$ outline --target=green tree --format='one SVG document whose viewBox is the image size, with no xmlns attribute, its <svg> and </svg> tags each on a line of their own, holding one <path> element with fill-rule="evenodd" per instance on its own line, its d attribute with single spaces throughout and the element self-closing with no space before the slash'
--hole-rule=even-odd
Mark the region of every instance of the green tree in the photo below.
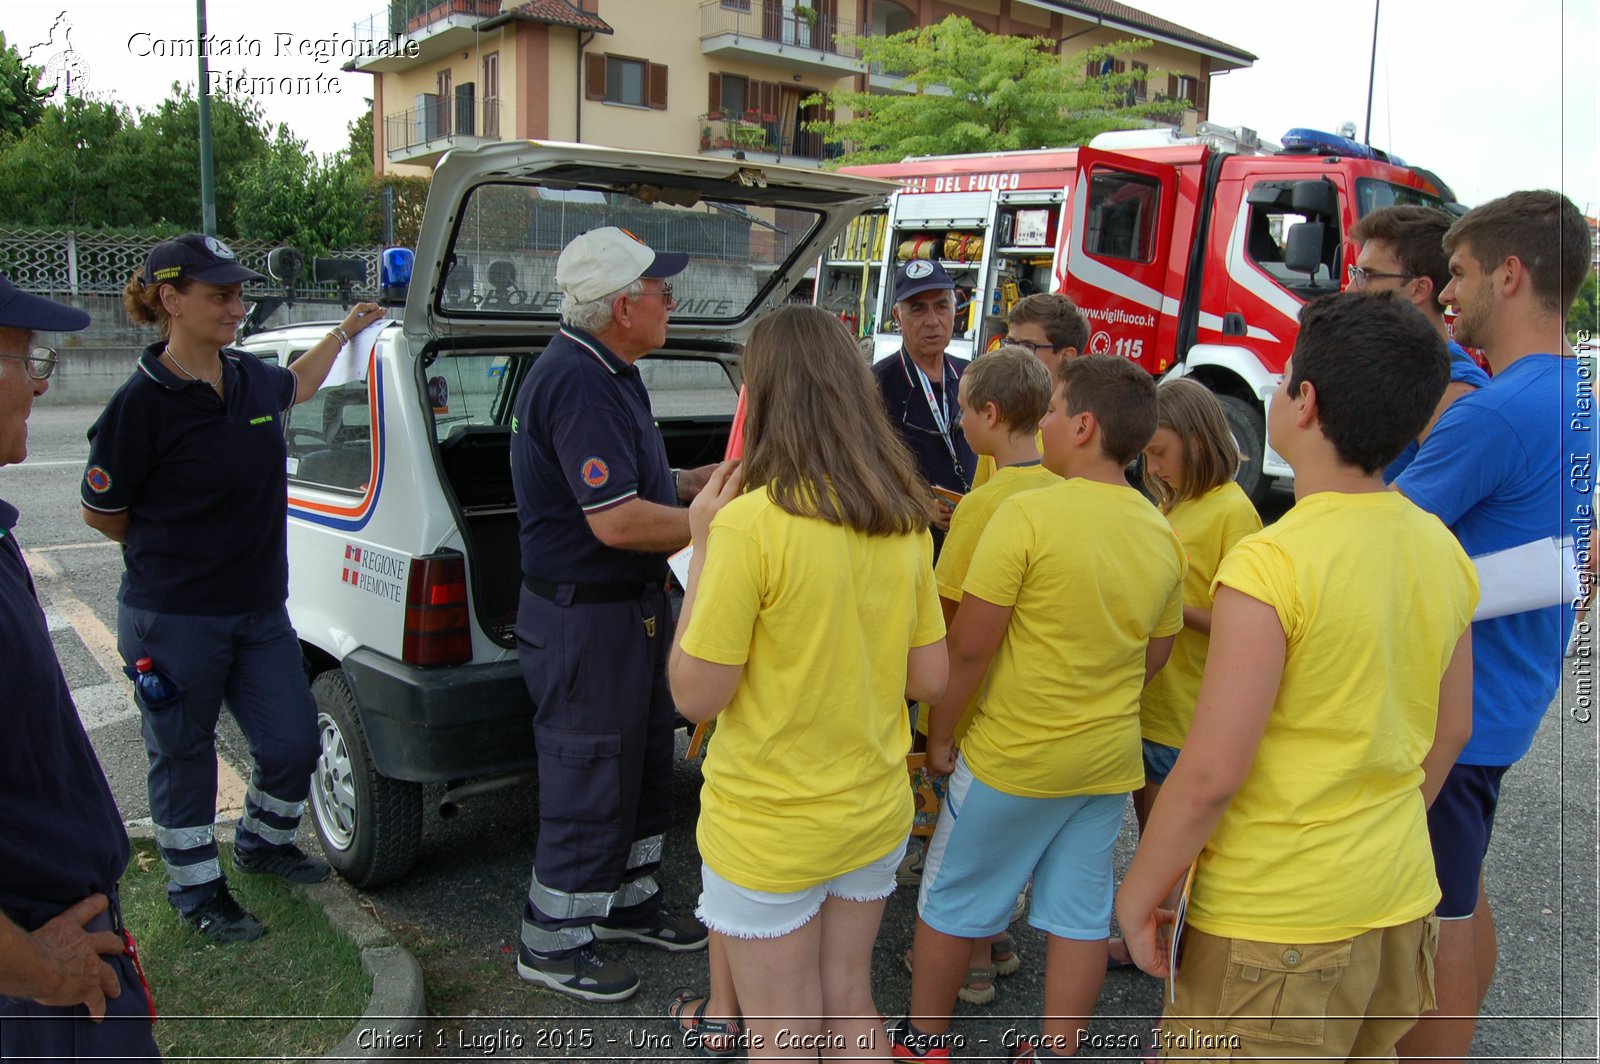
<svg viewBox="0 0 1600 1064">
<path fill-rule="evenodd" d="M 363 231 L 363 242 L 372 244 L 387 243 L 412 248 L 416 247 L 424 208 L 428 193 L 429 181 L 428 177 L 399 175 L 387 173 L 370 177 L 369 215 Z M 392 239 L 386 238 L 385 224 L 386 214 L 391 212 L 393 227 Z"/>
<path fill-rule="evenodd" d="M 20 135 L 38 123 L 44 113 L 44 97 L 38 84 L 42 69 L 25 63 L 15 48 L 7 44 L 4 32 L 0 32 L 0 141 Z"/>
<path fill-rule="evenodd" d="M 241 234 L 253 239 L 292 244 L 309 257 L 352 246 L 362 241 L 368 218 L 370 162 L 353 159 L 343 152 L 320 159 L 307 151 L 305 142 L 295 137 L 281 124 L 266 152 L 243 166 L 237 188 L 237 219 Z"/>
<path fill-rule="evenodd" d="M 936 23 L 889 36 L 856 38 L 860 56 L 873 71 L 900 72 L 915 91 L 905 96 L 846 91 L 808 100 L 850 112 L 851 118 L 807 123 L 829 143 L 846 145 L 849 150 L 834 165 L 895 161 L 907 155 L 980 152 L 1082 144 L 1100 132 L 1125 127 L 1173 108 L 1158 101 L 1128 105 L 1137 79 L 1132 71 L 1089 79 L 1084 73 L 1089 63 L 1127 55 L 1151 45 L 1149 41 L 1123 41 L 1092 49 L 1064 61 L 1053 53 L 1044 39 L 989 34 L 957 15 Z M 1159 72 L 1148 71 L 1144 78 L 1155 79 Z"/>
<path fill-rule="evenodd" d="M 1592 269 L 1581 286 L 1568 314 L 1567 327 L 1569 335 L 1575 342 L 1600 343 L 1600 277 Z"/>
<path fill-rule="evenodd" d="M 201 225 L 199 147 L 199 105 L 192 86 L 174 84 L 172 94 L 153 111 L 139 115 L 134 155 L 139 162 L 126 193 L 139 199 L 148 221 L 196 231 Z M 225 237 L 255 237 L 239 226 L 237 216 L 238 185 L 248 165 L 267 153 L 270 132 L 259 102 L 249 96 L 237 98 L 222 93 L 211 97 L 211 127 L 218 233 Z"/>
<path fill-rule="evenodd" d="M 348 144 L 344 152 L 352 163 L 364 165 L 368 173 L 372 172 L 372 162 L 374 151 L 374 133 L 372 112 L 370 106 L 355 120 L 348 124 Z"/>
<path fill-rule="evenodd" d="M 126 112 L 114 104 L 68 96 L 62 104 L 46 107 L 37 123 L 20 136 L 0 141 L 0 222 L 12 225 L 92 228 L 142 226 L 149 221 L 139 200 L 131 193 L 127 176 L 141 165 L 131 120 Z"/>
</svg>

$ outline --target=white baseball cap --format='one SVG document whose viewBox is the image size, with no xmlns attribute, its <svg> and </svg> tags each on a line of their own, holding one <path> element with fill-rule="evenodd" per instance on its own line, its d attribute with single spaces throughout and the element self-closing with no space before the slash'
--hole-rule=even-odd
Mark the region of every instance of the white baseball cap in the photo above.
<svg viewBox="0 0 1600 1064">
<path fill-rule="evenodd" d="M 640 278 L 663 278 L 673 276 L 685 269 L 689 260 L 686 253 L 656 252 L 627 230 L 616 227 L 604 227 L 579 235 L 560 252 L 556 269 L 556 282 L 561 290 L 578 302 L 590 302 L 625 287 Z"/>
</svg>

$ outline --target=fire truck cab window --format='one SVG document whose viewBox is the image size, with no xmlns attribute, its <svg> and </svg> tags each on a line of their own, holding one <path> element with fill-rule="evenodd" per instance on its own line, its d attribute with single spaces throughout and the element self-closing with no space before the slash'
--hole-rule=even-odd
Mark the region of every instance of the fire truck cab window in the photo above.
<svg viewBox="0 0 1600 1064">
<path fill-rule="evenodd" d="M 1143 262 L 1153 261 L 1160 185 L 1154 178 L 1113 171 L 1103 171 L 1091 175 L 1086 221 L 1085 250 L 1099 256 Z"/>
<path fill-rule="evenodd" d="M 1290 228 L 1297 223 L 1315 220 L 1275 205 L 1254 203 L 1249 206 L 1245 248 L 1248 259 L 1281 286 L 1305 297 L 1339 289 L 1335 277 L 1339 244 L 1339 228 L 1336 222 L 1325 219 L 1326 231 L 1323 243 L 1322 258 L 1314 275 L 1289 269 L 1285 262 L 1284 248 Z"/>
</svg>

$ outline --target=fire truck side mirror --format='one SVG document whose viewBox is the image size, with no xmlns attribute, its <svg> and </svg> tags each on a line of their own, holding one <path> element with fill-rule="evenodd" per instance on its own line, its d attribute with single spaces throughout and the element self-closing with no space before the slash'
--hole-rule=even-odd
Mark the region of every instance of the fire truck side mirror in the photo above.
<svg viewBox="0 0 1600 1064">
<path fill-rule="evenodd" d="M 1314 277 L 1323 264 L 1322 253 L 1326 233 L 1325 224 L 1319 220 L 1292 224 L 1287 232 L 1284 250 L 1284 262 L 1288 269 Z"/>
<path fill-rule="evenodd" d="M 1338 199 L 1336 187 L 1329 181 L 1319 179 L 1295 182 L 1291 196 L 1291 208 L 1296 213 L 1330 220 L 1338 217 Z"/>
</svg>

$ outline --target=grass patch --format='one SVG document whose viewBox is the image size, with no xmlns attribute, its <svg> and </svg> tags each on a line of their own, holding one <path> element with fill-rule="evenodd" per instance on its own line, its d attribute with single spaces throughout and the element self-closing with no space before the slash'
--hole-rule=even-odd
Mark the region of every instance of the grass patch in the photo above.
<svg viewBox="0 0 1600 1064">
<path fill-rule="evenodd" d="M 140 957 L 160 1015 L 154 1034 L 164 1058 L 170 1061 L 191 1058 L 241 1060 L 265 1057 L 310 1057 L 324 1054 L 347 1034 L 365 1010 L 370 994 L 370 979 L 361 968 L 359 948 L 331 927 L 322 911 L 296 888 L 274 877 L 232 874 L 231 847 L 222 849 L 222 862 L 236 900 L 268 926 L 269 932 L 256 942 L 221 945 L 201 936 L 178 919 L 166 900 L 167 874 L 152 840 L 134 840 L 132 857 L 120 888 L 125 923 L 138 939 Z"/>
</svg>

